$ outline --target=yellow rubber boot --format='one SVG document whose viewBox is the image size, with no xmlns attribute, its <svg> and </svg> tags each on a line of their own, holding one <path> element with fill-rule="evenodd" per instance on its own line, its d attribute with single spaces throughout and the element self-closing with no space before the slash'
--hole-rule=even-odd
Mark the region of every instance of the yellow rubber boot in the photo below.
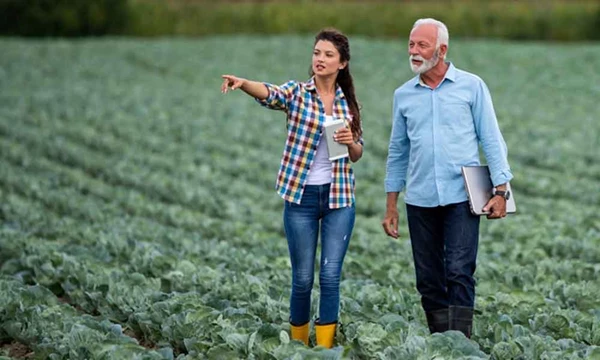
<svg viewBox="0 0 600 360">
<path fill-rule="evenodd" d="M 308 345 L 309 333 L 309 324 L 308 321 L 305 325 L 297 326 L 290 324 L 291 330 L 291 338 L 294 340 L 298 340 L 302 341 L 305 345 Z"/>
<path fill-rule="evenodd" d="M 316 335 L 316 341 L 318 346 L 322 346 L 328 348 L 332 348 L 334 340 L 336 328 L 336 323 L 331 324 L 321 325 L 317 324 L 315 325 Z"/>
</svg>

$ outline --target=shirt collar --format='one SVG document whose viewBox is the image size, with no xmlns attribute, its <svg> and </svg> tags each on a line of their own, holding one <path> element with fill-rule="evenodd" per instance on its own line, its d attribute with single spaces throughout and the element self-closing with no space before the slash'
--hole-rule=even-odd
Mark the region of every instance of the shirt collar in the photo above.
<svg viewBox="0 0 600 360">
<path fill-rule="evenodd" d="M 440 84 L 444 82 L 446 79 L 450 81 L 455 82 L 456 80 L 456 69 L 452 62 L 448 61 L 446 62 L 449 66 Z M 414 86 L 420 85 L 418 86 L 428 87 L 422 80 L 420 75 L 416 75 L 413 81 Z"/>
<path fill-rule="evenodd" d="M 457 81 L 456 80 L 456 69 L 452 62 L 448 62 L 450 61 L 446 62 L 449 66 L 445 75 L 444 79 L 447 79 L 453 82 Z"/>
<path fill-rule="evenodd" d="M 317 92 L 316 91 L 315 77 L 313 76 L 307 81 L 305 86 L 306 90 L 313 92 Z M 344 98 L 345 96 L 340 86 L 336 82 L 336 98 Z"/>
</svg>

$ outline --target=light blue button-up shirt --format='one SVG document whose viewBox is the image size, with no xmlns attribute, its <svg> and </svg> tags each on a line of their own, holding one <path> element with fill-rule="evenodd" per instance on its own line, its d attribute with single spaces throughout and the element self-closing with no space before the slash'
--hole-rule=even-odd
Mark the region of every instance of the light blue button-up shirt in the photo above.
<svg viewBox="0 0 600 360">
<path fill-rule="evenodd" d="M 489 91 L 483 80 L 475 75 L 455 68 L 451 62 L 444 78 L 437 88 L 433 89 L 424 84 L 418 75 L 395 90 L 393 105 L 393 124 L 389 147 L 385 185 L 386 192 L 401 192 L 406 188 L 405 203 L 423 207 L 434 207 L 466 201 L 467 197 L 461 172 L 461 166 L 479 165 L 479 144 L 480 142 L 489 167 L 494 186 L 506 183 L 513 178 L 507 159 L 507 148 L 499 128 Z"/>
</svg>

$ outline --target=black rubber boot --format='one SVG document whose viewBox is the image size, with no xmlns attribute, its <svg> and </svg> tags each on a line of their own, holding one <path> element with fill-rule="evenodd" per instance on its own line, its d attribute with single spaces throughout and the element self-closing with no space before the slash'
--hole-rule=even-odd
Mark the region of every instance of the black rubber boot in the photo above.
<svg viewBox="0 0 600 360">
<path fill-rule="evenodd" d="M 462 332 L 468 338 L 472 337 L 471 336 L 473 320 L 473 308 L 460 306 L 449 306 L 449 317 L 450 315 L 449 328 L 451 330 L 457 330 Z"/>
<path fill-rule="evenodd" d="M 432 334 L 438 332 L 444 332 L 449 330 L 449 309 L 446 308 L 442 309 L 426 312 L 426 316 L 429 329 Z"/>
</svg>

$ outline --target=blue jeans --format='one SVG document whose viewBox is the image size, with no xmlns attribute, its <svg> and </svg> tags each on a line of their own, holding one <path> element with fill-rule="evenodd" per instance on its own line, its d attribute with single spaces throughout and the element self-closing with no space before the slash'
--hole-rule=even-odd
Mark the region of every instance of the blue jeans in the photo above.
<svg viewBox="0 0 600 360">
<path fill-rule="evenodd" d="M 347 250 L 355 219 L 355 206 L 336 209 L 329 209 L 329 184 L 323 185 L 306 185 L 300 205 L 286 201 L 283 218 L 290 256 L 292 269 L 292 289 L 290 303 L 290 322 L 294 325 L 302 325 L 310 321 L 311 292 L 313 288 L 316 251 L 318 240 L 319 228 L 321 235 L 321 252 L 319 282 L 320 286 L 319 320 L 320 324 L 328 324 L 337 322 L 339 309 L 339 286 L 343 261 Z"/>
<path fill-rule="evenodd" d="M 475 295 L 475 281 L 473 276 L 475 271 L 478 246 L 479 228 L 480 218 L 470 213 L 468 202 L 428 208 L 407 205 L 407 216 L 416 272 L 417 288 L 421 296 L 422 305 L 425 311 L 431 311 L 447 308 L 454 305 L 473 308 Z"/>
</svg>

